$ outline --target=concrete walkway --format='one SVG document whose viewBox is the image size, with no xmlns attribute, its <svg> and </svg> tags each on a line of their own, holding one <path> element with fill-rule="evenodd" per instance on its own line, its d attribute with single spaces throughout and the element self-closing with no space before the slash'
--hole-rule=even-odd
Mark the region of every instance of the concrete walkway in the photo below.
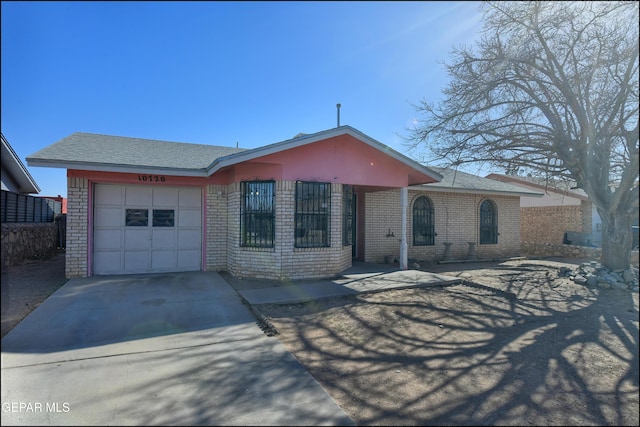
<svg viewBox="0 0 640 427">
<path fill-rule="evenodd" d="M 394 289 L 433 286 L 445 286 L 459 283 L 463 280 L 456 277 L 416 270 L 400 270 L 392 265 L 356 262 L 338 278 L 334 279 L 306 281 L 282 282 L 252 279 L 242 280 L 231 277 L 224 277 L 249 304 L 254 305 L 273 303 L 271 304 L 295 303 L 326 298 L 384 291 Z"/>
</svg>

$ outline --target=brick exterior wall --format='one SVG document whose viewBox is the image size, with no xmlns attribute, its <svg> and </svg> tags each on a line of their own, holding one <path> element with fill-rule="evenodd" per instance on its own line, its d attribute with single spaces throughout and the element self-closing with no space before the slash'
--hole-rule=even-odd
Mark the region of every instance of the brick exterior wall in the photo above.
<svg viewBox="0 0 640 427">
<path fill-rule="evenodd" d="M 230 273 L 239 278 L 259 278 L 283 280 L 293 280 L 305 278 L 318 278 L 334 276 L 351 266 L 351 246 L 342 247 L 342 184 L 331 184 L 330 247 L 314 248 L 294 248 L 295 210 L 295 181 L 277 181 L 275 192 L 275 242 L 273 248 L 249 248 L 240 246 L 240 183 L 235 183 L 228 186 L 227 237 L 227 266 Z"/>
<path fill-rule="evenodd" d="M 581 205 L 582 217 L 582 232 L 588 233 L 592 233 L 593 222 L 592 218 L 593 214 L 593 207 L 591 202 L 587 202 L 583 201 Z"/>
<path fill-rule="evenodd" d="M 227 253 L 228 221 L 227 199 L 228 190 L 227 186 L 221 185 L 208 185 L 205 196 L 206 216 L 206 271 L 218 271 L 227 270 Z"/>
<path fill-rule="evenodd" d="M 497 258 L 518 256 L 520 252 L 520 216 L 519 197 L 495 196 L 485 197 L 473 194 L 429 192 L 410 189 L 408 193 L 407 222 L 407 232 L 408 258 L 430 262 L 443 260 L 445 248 L 444 242 L 451 242 L 451 251 L 452 259 L 466 259 L 469 252 L 468 242 L 476 242 L 476 254 L 478 258 Z M 401 222 L 400 190 L 367 193 L 365 208 L 365 262 L 385 262 L 385 257 L 390 256 L 397 260 L 400 254 Z M 421 195 L 429 196 L 434 208 L 435 236 L 435 244 L 431 246 L 417 246 L 413 245 L 412 210 L 415 199 Z M 479 244 L 479 203 L 488 198 L 495 202 L 498 212 L 498 244 Z"/>
<path fill-rule="evenodd" d="M 343 197 L 341 184 L 334 183 L 331 187 L 330 246 L 318 248 L 295 248 L 295 181 L 276 181 L 275 200 L 275 243 L 273 248 L 249 248 L 240 246 L 240 183 L 225 185 L 210 185 L 206 187 L 204 204 L 206 211 L 204 230 L 206 234 L 205 269 L 209 271 L 228 271 L 239 278 L 259 278 L 285 280 L 331 277 L 337 275 L 351 266 L 351 246 L 343 246 L 342 229 Z M 479 242 L 479 205 L 485 199 L 481 195 L 431 192 L 411 189 L 408 194 L 407 221 L 408 258 L 423 261 L 437 261 L 443 259 L 445 249 L 444 242 L 451 242 L 452 259 L 466 259 L 468 254 L 468 242 Z M 400 189 L 361 194 L 358 203 L 364 204 L 364 219 L 358 227 L 364 226 L 364 260 L 368 262 L 385 262 L 385 257 L 399 258 L 401 231 Z M 86 277 L 89 273 L 89 241 L 88 216 L 90 186 L 87 178 L 69 177 L 68 182 L 67 243 L 66 248 L 66 274 L 67 278 Z M 497 258 L 520 255 L 520 210 L 518 197 L 490 196 L 498 208 L 498 244 L 488 245 L 475 244 L 478 258 Z M 433 203 L 436 237 L 434 246 L 414 246 L 412 235 L 412 206 L 419 195 L 427 195 Z"/>
<path fill-rule="evenodd" d="M 88 207 L 89 187 L 88 180 L 84 178 L 70 177 L 67 180 L 68 205 L 67 206 L 67 218 L 66 262 L 65 273 L 67 278 L 72 278 L 87 277 L 89 272 L 88 265 L 88 238 L 90 230 L 88 228 Z"/>
<path fill-rule="evenodd" d="M 584 203 L 581 205 L 558 206 L 536 207 L 529 207 L 521 208 L 521 229 L 520 231 L 522 242 L 529 243 L 543 243 L 562 244 L 565 231 L 587 232 L 591 233 L 591 203 Z"/>
</svg>

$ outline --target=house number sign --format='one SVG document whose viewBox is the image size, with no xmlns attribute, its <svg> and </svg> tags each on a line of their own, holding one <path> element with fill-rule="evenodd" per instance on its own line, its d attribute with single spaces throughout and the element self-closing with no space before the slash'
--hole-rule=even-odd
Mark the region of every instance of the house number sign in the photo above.
<svg viewBox="0 0 640 427">
<path fill-rule="evenodd" d="M 166 180 L 165 176 L 159 175 L 138 175 L 138 180 L 142 182 L 152 183 L 157 182 L 165 182 Z"/>
</svg>

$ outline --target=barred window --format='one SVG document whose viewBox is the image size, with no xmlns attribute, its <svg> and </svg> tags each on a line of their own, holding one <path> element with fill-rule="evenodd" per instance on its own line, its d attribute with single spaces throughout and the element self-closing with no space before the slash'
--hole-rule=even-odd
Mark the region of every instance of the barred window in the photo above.
<svg viewBox="0 0 640 427">
<path fill-rule="evenodd" d="M 343 235 L 343 246 L 349 246 L 353 244 L 353 187 L 348 185 L 343 185 L 343 225 L 342 229 Z"/>
<path fill-rule="evenodd" d="M 416 246 L 420 246 L 435 245 L 434 211 L 433 204 L 429 198 L 425 196 L 420 196 L 415 201 L 413 207 L 413 244 Z"/>
<path fill-rule="evenodd" d="M 498 244 L 498 235 L 497 212 L 497 208 L 494 202 L 490 200 L 485 200 L 481 203 L 480 210 L 480 244 Z"/>
<path fill-rule="evenodd" d="M 303 248 L 314 247 L 326 247 L 330 246 L 329 232 L 330 228 L 330 214 L 331 210 L 330 206 L 331 190 L 330 183 L 312 182 L 304 182 L 296 181 L 295 200 L 295 247 Z"/>
<path fill-rule="evenodd" d="M 275 181 L 243 181 L 241 184 L 241 225 L 240 229 L 241 239 L 241 246 L 246 247 L 257 247 L 270 248 L 274 247 L 275 229 Z"/>
</svg>

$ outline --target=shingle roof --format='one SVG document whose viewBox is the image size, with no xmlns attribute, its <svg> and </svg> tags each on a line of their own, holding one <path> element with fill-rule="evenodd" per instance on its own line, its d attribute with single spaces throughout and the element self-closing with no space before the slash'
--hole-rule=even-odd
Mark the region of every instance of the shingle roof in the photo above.
<svg viewBox="0 0 640 427">
<path fill-rule="evenodd" d="M 519 183 L 530 188 L 536 189 L 544 193 L 553 192 L 575 197 L 584 200 L 588 200 L 588 197 L 586 193 L 583 189 L 575 187 L 576 183 L 571 181 L 557 180 L 541 178 L 496 174 L 495 173 L 487 175 L 488 178 L 505 182 L 510 182 Z"/>
<path fill-rule="evenodd" d="M 431 191 L 441 191 L 489 194 L 496 194 L 530 196 L 543 196 L 542 192 L 528 191 L 518 186 L 491 179 L 485 178 L 460 171 L 444 168 L 433 167 L 434 170 L 441 174 L 444 178 L 439 182 L 414 186 Z"/>
<path fill-rule="evenodd" d="M 209 176 L 222 168 L 270 154 L 297 147 L 340 135 L 350 135 L 398 160 L 429 178 L 421 178 L 423 182 L 429 180 L 439 180 L 440 176 L 430 168 L 416 162 L 349 126 L 343 126 L 310 134 L 299 134 L 292 139 L 247 150 L 238 148 L 162 141 L 86 133 L 75 133 L 27 157 L 28 164 L 32 166 L 57 167 L 86 170 L 138 173 L 144 168 L 144 173 L 158 173 L 191 176 Z"/>
<path fill-rule="evenodd" d="M 148 168 L 174 170 L 178 171 L 195 170 L 205 171 L 218 158 L 243 151 L 245 149 L 219 146 L 174 142 L 77 132 L 27 157 L 27 163 L 45 167 L 49 163 L 66 163 L 71 169 L 75 163 L 83 168 L 92 165 L 96 168 L 109 166 L 122 169 L 131 168 Z"/>
</svg>

